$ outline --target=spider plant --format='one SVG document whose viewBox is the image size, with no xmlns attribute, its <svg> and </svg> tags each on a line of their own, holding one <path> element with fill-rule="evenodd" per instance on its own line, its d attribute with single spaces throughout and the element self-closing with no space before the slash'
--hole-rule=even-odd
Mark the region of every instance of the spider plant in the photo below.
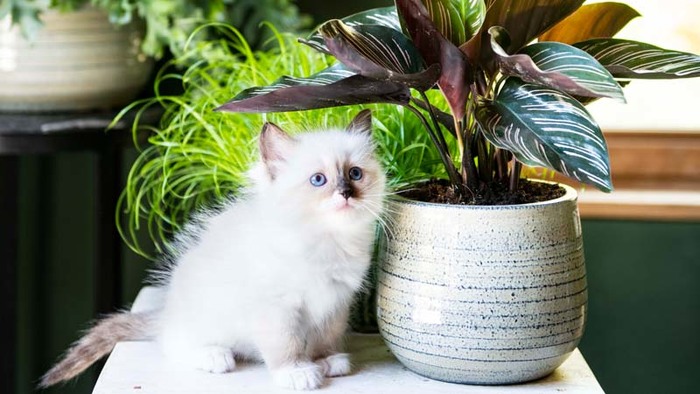
<svg viewBox="0 0 700 394">
<path fill-rule="evenodd" d="M 193 34 L 198 34 L 207 29 L 217 29 L 219 33 L 204 36 L 223 36 L 225 39 L 192 39 L 183 52 L 167 64 L 158 74 L 154 86 L 155 97 L 136 102 L 124 109 L 116 120 L 130 111 L 137 112 L 134 131 L 147 127 L 151 132 L 149 143 L 140 153 L 131 169 L 117 209 L 117 223 L 124 240 L 136 252 L 149 258 L 151 248 L 142 235 L 145 231 L 159 254 L 171 248 L 171 234 L 180 230 L 195 211 L 234 196 L 245 182 L 245 173 L 257 156 L 255 140 L 264 122 L 273 121 L 291 132 L 347 124 L 358 110 L 350 107 L 300 113 L 285 113 L 266 115 L 226 116 L 213 110 L 226 101 L 235 92 L 253 84 L 270 83 L 282 73 L 298 74 L 313 73 L 327 68 L 333 59 L 310 48 L 296 44 L 294 37 L 277 33 L 275 29 L 268 25 L 275 39 L 259 51 L 254 51 L 239 31 L 227 25 L 208 25 Z M 404 108 L 388 105 L 369 105 L 374 113 L 375 140 L 384 166 L 392 177 L 392 184 L 398 188 L 422 180 L 445 176 L 440 160 L 417 118 Z M 153 127 L 142 121 L 139 115 L 153 106 L 164 108 L 164 115 L 159 124 Z M 165 94 L 167 83 L 182 84 L 183 93 L 174 95 Z M 439 99 L 439 92 L 427 92 L 434 100 Z"/>
<path fill-rule="evenodd" d="M 631 20 L 640 15 L 626 4 L 614 2 L 584 5 L 584 0 L 396 0 L 394 6 L 373 9 L 323 23 L 312 36 L 299 41 L 317 50 L 335 57 L 338 62 L 308 77 L 282 77 L 273 84 L 245 89 L 218 109 L 235 112 L 282 112 L 371 103 L 391 103 L 405 108 L 418 118 L 439 155 L 450 183 L 463 199 L 469 201 L 477 194 L 496 188 L 518 190 L 523 164 L 553 170 L 606 192 L 612 191 L 608 151 L 602 131 L 583 105 L 602 97 L 625 101 L 622 87 L 632 79 L 668 79 L 700 76 L 700 56 L 663 49 L 649 44 L 612 37 Z M 440 110 L 430 93 L 438 88 L 449 110 Z M 451 152 L 449 139 L 457 143 L 457 152 Z"/>
</svg>

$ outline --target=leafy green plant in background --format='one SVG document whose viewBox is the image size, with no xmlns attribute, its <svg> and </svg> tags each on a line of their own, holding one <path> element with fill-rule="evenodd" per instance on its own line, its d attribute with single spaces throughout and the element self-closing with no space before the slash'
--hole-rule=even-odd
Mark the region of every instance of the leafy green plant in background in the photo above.
<svg viewBox="0 0 700 394">
<path fill-rule="evenodd" d="M 374 9 L 322 24 L 314 35 L 301 41 L 321 52 L 334 56 L 339 63 L 307 78 L 282 79 L 271 85 L 245 89 L 219 109 L 234 112 L 282 112 L 378 102 L 395 104 L 416 113 L 439 155 L 453 189 L 466 203 L 496 189 L 518 190 L 522 164 L 553 170 L 607 192 L 612 190 L 608 151 L 602 131 L 583 105 L 602 96 L 624 101 L 622 87 L 631 79 L 668 79 L 700 76 L 700 56 L 662 49 L 645 43 L 612 38 L 628 22 L 640 14 L 623 3 L 583 4 L 585 0 L 395 0 L 395 6 Z M 439 88 L 450 109 L 446 112 L 437 107 L 429 94 Z M 449 141 L 457 143 L 457 154 L 451 153 Z"/>
<path fill-rule="evenodd" d="M 156 97 L 134 103 L 122 111 L 122 115 L 130 111 L 140 114 L 152 106 L 159 106 L 166 110 L 159 125 L 151 127 L 140 123 L 138 115 L 133 128 L 150 127 L 152 136 L 132 167 L 118 209 L 118 215 L 124 215 L 123 237 L 134 250 L 145 255 L 149 248 L 139 244 L 139 232 L 146 229 L 159 252 L 169 248 L 169 239 L 173 232 L 179 230 L 190 215 L 198 209 L 229 198 L 244 184 L 246 171 L 257 155 L 256 139 L 264 121 L 273 121 L 291 132 L 346 124 L 357 112 L 357 108 L 335 108 L 331 110 L 265 115 L 250 115 L 232 116 L 213 111 L 235 93 L 247 86 L 271 83 L 281 74 L 310 74 L 328 67 L 334 59 L 295 42 L 291 36 L 275 33 L 275 39 L 267 50 L 254 52 L 240 32 L 229 26 L 221 25 L 201 28 L 195 35 L 214 28 L 225 38 L 214 40 L 192 40 L 179 57 L 175 57 L 157 76 L 154 88 Z M 423 131 L 419 119 L 404 108 L 386 105 L 370 105 L 374 113 L 375 136 L 384 165 L 392 177 L 394 185 L 403 186 L 421 180 L 445 176 L 436 151 L 431 149 L 428 137 Z M 164 95 L 160 93 L 161 85 L 174 80 L 181 84 L 184 92 L 178 95 Z M 437 100 L 438 94 L 430 94 Z"/>
<path fill-rule="evenodd" d="M 143 53 L 158 58 L 162 56 L 164 48 L 169 48 L 172 53 L 180 55 L 189 36 L 197 27 L 209 22 L 225 22 L 239 28 L 254 47 L 270 36 L 260 35 L 266 31 L 258 29 L 261 22 L 270 22 L 283 31 L 296 31 L 308 25 L 310 21 L 307 17 L 300 15 L 292 0 L 211 0 L 207 1 L 195 0 L 6 0 L 0 7 L 0 18 L 10 15 L 13 23 L 19 25 L 24 36 L 31 40 L 42 27 L 41 14 L 49 10 L 56 10 L 62 12 L 70 12 L 90 4 L 107 12 L 112 23 L 116 25 L 124 25 L 138 19 L 145 21 L 146 33 L 142 47 Z"/>
</svg>

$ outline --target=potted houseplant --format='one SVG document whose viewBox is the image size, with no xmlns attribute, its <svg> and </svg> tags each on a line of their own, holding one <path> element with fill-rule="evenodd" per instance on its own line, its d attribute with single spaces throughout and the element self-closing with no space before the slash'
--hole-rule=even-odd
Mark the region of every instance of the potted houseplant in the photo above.
<svg viewBox="0 0 700 394">
<path fill-rule="evenodd" d="M 101 109 L 121 106 L 133 100 L 150 78 L 154 59 L 160 59 L 166 48 L 176 54 L 181 54 L 191 33 L 203 23 L 225 21 L 240 27 L 253 43 L 261 44 L 266 37 L 258 34 L 258 24 L 264 21 L 272 21 L 281 29 L 297 29 L 305 23 L 305 19 L 299 16 L 296 8 L 286 0 L 251 1 L 247 0 L 226 1 L 160 0 L 152 1 L 130 0 L 69 0 L 47 1 L 9 0 L 0 5 L 0 110 L 45 111 Z"/>
<path fill-rule="evenodd" d="M 522 165 L 544 167 L 609 193 L 612 189 L 607 147 L 602 132 L 583 105 L 601 97 L 624 100 L 622 88 L 630 79 L 700 77 L 700 57 L 629 40 L 611 38 L 638 13 L 621 2 L 583 5 L 583 0 L 395 0 L 395 7 L 378 8 L 322 24 L 317 33 L 301 42 L 334 56 L 339 63 L 307 78 L 283 78 L 270 86 L 248 88 L 218 109 L 235 112 L 280 112 L 369 103 L 392 103 L 406 108 L 420 119 L 444 165 L 447 181 L 418 185 L 402 200 L 392 203 L 392 223 L 379 278 L 378 316 L 382 335 L 394 353 L 409 368 L 426 376 L 459 383 L 504 384 L 536 379 L 553 371 L 575 348 L 583 332 L 586 314 L 587 287 L 575 191 L 570 187 L 521 179 Z M 426 94 L 437 86 L 443 95 L 444 107 Z M 458 148 L 453 152 L 447 138 L 453 138 Z"/>
</svg>

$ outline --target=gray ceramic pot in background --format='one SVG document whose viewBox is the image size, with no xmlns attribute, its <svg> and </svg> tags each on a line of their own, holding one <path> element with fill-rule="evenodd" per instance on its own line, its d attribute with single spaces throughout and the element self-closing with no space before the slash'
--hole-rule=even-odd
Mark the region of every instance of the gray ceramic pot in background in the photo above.
<svg viewBox="0 0 700 394">
<path fill-rule="evenodd" d="M 73 111 L 119 107 L 129 102 L 137 95 L 149 78 L 152 68 L 152 60 L 144 56 L 140 51 L 144 30 L 142 24 L 136 23 L 119 27 L 111 24 L 106 13 L 90 6 L 78 11 L 62 13 L 53 11 L 41 14 L 44 25 L 33 43 L 23 38 L 17 26 L 11 26 L 9 17 L 0 20 L 0 111 Z"/>
<path fill-rule="evenodd" d="M 580 221 L 576 201 L 576 190 L 564 185 L 567 193 L 558 199 L 534 204 L 502 206 L 457 206 L 423 203 L 404 200 L 392 203 L 393 223 L 379 270 L 378 293 L 378 321 L 381 334 L 391 350 L 406 367 L 424 376 L 449 382 L 479 384 L 509 384 L 528 381 L 547 375 L 564 362 L 577 345 L 584 331 L 587 303 L 587 288 Z"/>
</svg>

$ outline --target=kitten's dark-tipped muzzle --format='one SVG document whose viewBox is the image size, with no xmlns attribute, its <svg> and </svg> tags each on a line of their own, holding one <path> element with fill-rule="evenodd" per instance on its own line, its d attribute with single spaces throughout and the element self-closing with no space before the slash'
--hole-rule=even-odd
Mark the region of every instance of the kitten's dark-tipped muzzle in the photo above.
<svg viewBox="0 0 700 394">
<path fill-rule="evenodd" d="M 346 200 L 350 198 L 350 197 L 354 197 L 354 190 L 351 188 L 353 187 L 346 187 L 339 189 L 339 191 L 340 195 L 344 197 Z"/>
<path fill-rule="evenodd" d="M 338 193 L 342 196 L 347 200 L 351 197 L 355 197 L 355 190 L 351 184 L 346 180 L 345 179 L 341 179 L 338 183 L 337 187 Z"/>
</svg>

